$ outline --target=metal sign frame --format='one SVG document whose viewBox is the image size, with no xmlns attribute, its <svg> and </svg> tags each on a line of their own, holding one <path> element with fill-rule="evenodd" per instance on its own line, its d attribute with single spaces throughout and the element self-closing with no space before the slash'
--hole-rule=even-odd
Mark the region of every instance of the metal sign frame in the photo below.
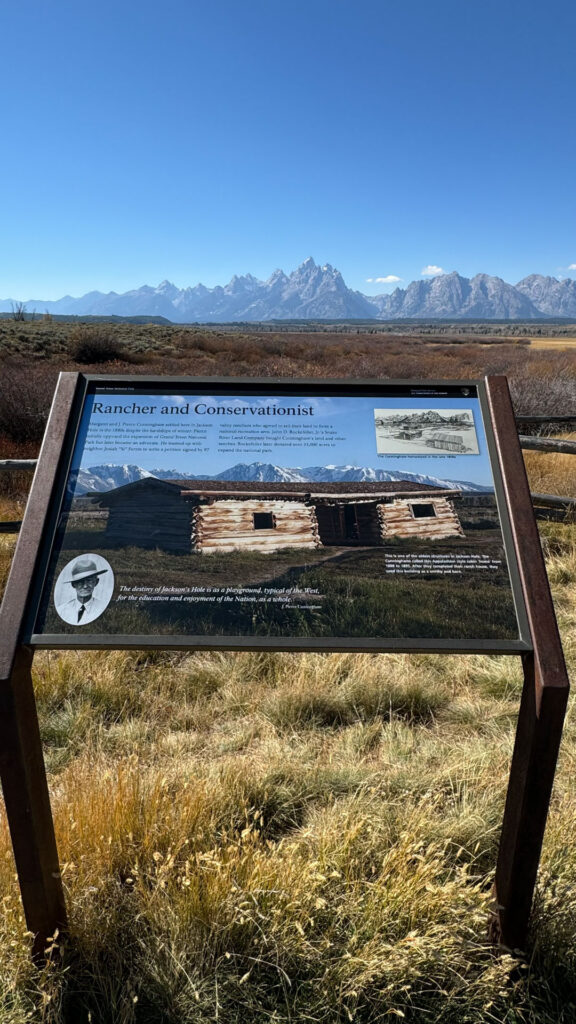
<svg viewBox="0 0 576 1024">
<path fill-rule="evenodd" d="M 362 650 L 493 651 L 522 655 L 524 681 L 497 864 L 495 887 L 496 906 L 491 929 L 493 939 L 515 949 L 524 947 L 569 688 L 568 678 L 512 409 L 506 377 L 488 377 L 479 388 L 511 578 L 516 594 L 521 637 L 506 648 L 489 643 L 466 647 L 443 641 L 420 646 L 410 641 L 341 646 L 331 641 L 316 648 L 327 650 Z M 33 954 L 41 956 L 46 939 L 57 929 L 66 930 L 67 919 L 31 676 L 35 636 L 30 635 L 30 625 L 46 569 L 46 552 L 55 527 L 83 402 L 90 381 L 107 379 L 66 372 L 60 375 L 0 613 L 0 773 L 27 925 L 34 935 Z M 237 390 L 242 385 L 270 394 L 292 393 L 305 384 L 316 393 L 321 385 L 338 394 L 338 388 L 373 395 L 378 382 L 248 381 L 218 380 L 211 383 Z M 265 646 L 246 638 L 226 637 L 219 646 L 237 650 Z M 288 643 L 285 638 L 272 638 L 269 650 L 313 649 L 314 644 Z M 155 637 L 155 647 L 199 647 L 198 637 L 172 644 L 169 637 Z M 79 646 L 56 637 L 41 646 Z M 146 378 L 113 378 L 117 382 L 151 382 Z M 167 389 L 182 380 L 163 378 Z M 133 636 L 129 645 L 137 648 L 143 638 Z M 112 647 L 129 638 L 112 637 Z M 435 386 L 433 382 L 413 382 L 415 386 Z"/>
<path fill-rule="evenodd" d="M 305 650 L 382 652 L 387 651 L 520 653 L 531 649 L 530 635 L 497 454 L 485 387 L 483 381 L 391 381 L 261 380 L 222 378 L 153 378 L 145 376 L 119 376 L 79 375 L 75 406 L 62 448 L 54 494 L 39 557 L 24 630 L 24 641 L 34 647 L 65 649 L 89 648 L 140 649 L 161 647 L 168 649 L 206 648 L 210 649 L 300 651 Z M 302 396 L 323 398 L 354 397 L 388 397 L 396 392 L 404 397 L 412 390 L 417 398 L 427 395 L 433 403 L 432 392 L 441 389 L 454 393 L 467 386 L 475 389 L 482 414 L 508 568 L 518 627 L 518 636 L 512 639 L 405 637 L 400 638 L 328 636 L 230 635 L 214 633 L 175 635 L 132 634 L 70 633 L 35 632 L 36 613 L 46 580 L 51 547 L 50 537 L 54 535 L 62 513 L 65 490 L 86 397 L 103 387 L 109 390 L 110 396 L 132 388 L 135 396 L 150 395 L 152 388 L 161 394 L 178 393 L 182 387 L 196 394 Z"/>
</svg>

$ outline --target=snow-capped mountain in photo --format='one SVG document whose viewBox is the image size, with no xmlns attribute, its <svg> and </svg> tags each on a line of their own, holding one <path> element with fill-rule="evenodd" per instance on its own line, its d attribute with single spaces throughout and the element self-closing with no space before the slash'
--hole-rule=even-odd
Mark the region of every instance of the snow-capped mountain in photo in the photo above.
<svg viewBox="0 0 576 1024">
<path fill-rule="evenodd" d="M 167 480 L 184 479 L 220 480 L 225 481 L 276 483 L 318 483 L 383 482 L 406 481 L 428 485 L 443 489 L 459 488 L 463 491 L 481 493 L 490 492 L 492 488 L 474 482 L 442 478 L 426 474 L 417 474 L 406 471 L 395 471 L 348 465 L 338 466 L 334 465 L 303 467 L 281 467 L 270 463 L 254 462 L 250 463 L 239 463 L 218 474 L 195 474 L 177 469 L 148 471 L 134 465 L 121 465 L 106 464 L 79 471 L 75 491 L 77 495 L 100 493 L 149 477 Z"/>
<path fill-rule="evenodd" d="M 269 463 L 255 462 L 250 464 L 240 463 L 216 475 L 207 478 L 231 481 L 282 482 L 302 482 L 307 479 L 299 468 L 280 467 Z"/>
<path fill-rule="evenodd" d="M 148 471 L 136 465 L 130 464 L 103 464 L 98 466 L 78 470 L 76 477 L 75 493 L 80 494 L 90 492 L 104 492 L 144 478 L 156 476 L 154 472 Z"/>
</svg>

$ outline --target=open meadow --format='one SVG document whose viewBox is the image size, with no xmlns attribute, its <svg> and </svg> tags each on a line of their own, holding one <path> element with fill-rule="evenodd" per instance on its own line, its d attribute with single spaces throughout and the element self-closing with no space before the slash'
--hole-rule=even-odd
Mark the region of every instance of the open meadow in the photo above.
<svg viewBox="0 0 576 1024">
<path fill-rule="evenodd" d="M 247 1022 L 372 1024 L 396 1018 L 417 1024 L 574 1024 L 576 1011 L 576 721 L 569 705 L 527 950 L 494 949 L 486 940 L 492 884 L 522 680 L 519 657 L 419 655 L 37 651 L 33 672 L 70 922 L 70 936 L 51 943 L 45 967 L 32 966 L 5 817 L 0 814 L 0 1024 L 243 1024 Z M 475 379 L 487 372 L 508 374 L 517 414 L 576 413 L 576 363 L 573 350 L 512 340 L 339 332 L 233 332 L 165 325 L 77 325 L 40 319 L 33 322 L 0 321 L 0 457 L 35 457 L 58 371 L 208 376 Z M 576 523 L 539 524 L 569 671 L 576 671 Z M 576 496 L 576 457 L 528 452 L 525 457 L 533 491 Z M 20 519 L 29 477 L 0 474 L 0 519 Z M 16 538 L 0 532 L 0 591 L 5 582 Z"/>
</svg>

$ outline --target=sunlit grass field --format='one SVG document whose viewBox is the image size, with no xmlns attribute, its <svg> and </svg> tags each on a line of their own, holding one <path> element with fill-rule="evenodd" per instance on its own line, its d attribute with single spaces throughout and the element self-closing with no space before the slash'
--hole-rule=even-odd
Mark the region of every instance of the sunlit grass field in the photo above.
<svg viewBox="0 0 576 1024">
<path fill-rule="evenodd" d="M 538 338 L 532 339 L 530 344 L 531 348 L 540 349 L 566 349 L 568 350 L 576 348 L 576 337 L 565 337 L 561 338 Z"/>
<path fill-rule="evenodd" d="M 70 936 L 42 971 L 32 967 L 5 822 L 0 833 L 0 886 L 3 907 L 0 1018 L 3 1022 L 278 1021 L 374 1021 L 395 1017 L 416 1021 L 573 1021 L 576 1017 L 576 883 L 575 722 L 569 713 L 540 876 L 528 955 L 491 949 L 486 940 L 492 880 L 521 683 L 518 659 L 482 656 L 181 654 L 37 652 L 34 677 L 70 918 Z M 570 668 L 576 665 L 576 526 L 554 525 L 543 529 L 549 572 Z"/>
<path fill-rule="evenodd" d="M 34 678 L 71 930 L 51 943 L 45 967 L 33 967 L 5 818 L 0 817 L 0 1024 L 162 1024 L 266 1022 L 380 1022 L 397 1019 L 426 1024 L 574 1024 L 576 1010 L 576 723 L 569 707 L 527 950 L 494 949 L 487 941 L 492 883 L 522 680 L 519 658 L 481 656 L 90 652 L 36 652 Z M 573 679 L 576 666 L 576 524 L 542 523 L 541 533 L 566 656 Z M 533 490 L 574 495 L 574 457 L 525 453 Z M 0 587 L 7 574 L 15 538 L 0 533 Z M 0 498 L 0 519 L 19 519 L 22 507 L 17 494 Z"/>
<path fill-rule="evenodd" d="M 576 498 L 576 457 L 570 454 L 554 453 L 545 454 L 534 451 L 525 451 L 524 458 L 529 477 L 531 488 L 534 493 L 545 493 L 558 494 Z M 562 439 L 576 441 L 576 432 L 562 434 Z"/>
</svg>

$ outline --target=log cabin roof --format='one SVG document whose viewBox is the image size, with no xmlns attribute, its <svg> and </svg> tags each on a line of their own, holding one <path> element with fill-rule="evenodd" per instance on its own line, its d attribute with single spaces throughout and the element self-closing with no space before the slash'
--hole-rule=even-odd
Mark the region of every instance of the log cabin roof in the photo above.
<svg viewBox="0 0 576 1024">
<path fill-rule="evenodd" d="M 448 489 L 411 481 L 356 481 L 332 483 L 326 482 L 277 482 L 206 480 L 187 479 L 179 480 L 164 480 L 148 477 L 95 496 L 92 500 L 103 506 L 110 506 L 148 492 L 163 493 L 190 500 L 197 498 L 244 498 L 257 497 L 263 499 L 282 498 L 288 500 L 333 500 L 340 497 L 352 500 L 375 500 L 380 497 L 393 498 L 408 497 L 412 495 L 449 497 L 462 494 L 458 488 Z"/>
<path fill-rule="evenodd" d="M 439 433 L 436 433 L 431 439 L 436 441 L 440 441 L 450 443 L 456 443 L 463 444 L 463 440 L 461 435 L 453 433 L 448 433 L 443 432 Z"/>
<path fill-rule="evenodd" d="M 276 495 L 289 493 L 295 496 L 339 494 L 392 494 L 400 491 L 404 493 L 421 491 L 429 494 L 433 491 L 444 490 L 431 485 L 410 481 L 349 481 L 339 482 L 307 481 L 285 482 L 208 480 L 191 479 L 193 480 L 171 481 L 187 493 L 220 493 L 231 492 L 238 493 L 272 494 Z"/>
</svg>

